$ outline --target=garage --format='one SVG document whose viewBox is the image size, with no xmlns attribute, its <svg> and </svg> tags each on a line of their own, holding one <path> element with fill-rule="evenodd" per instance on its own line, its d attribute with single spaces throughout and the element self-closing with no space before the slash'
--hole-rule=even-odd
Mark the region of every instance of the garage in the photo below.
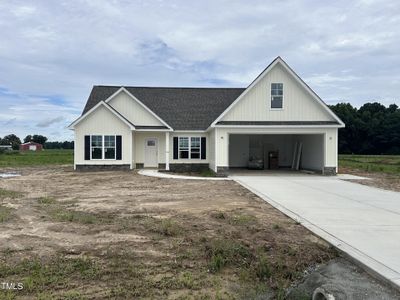
<svg viewBox="0 0 400 300">
<path fill-rule="evenodd" d="M 229 134 L 229 169 L 241 168 L 252 169 L 263 169 L 268 170 L 293 168 L 301 170 L 307 170 L 323 172 L 324 168 L 324 134 Z"/>
</svg>

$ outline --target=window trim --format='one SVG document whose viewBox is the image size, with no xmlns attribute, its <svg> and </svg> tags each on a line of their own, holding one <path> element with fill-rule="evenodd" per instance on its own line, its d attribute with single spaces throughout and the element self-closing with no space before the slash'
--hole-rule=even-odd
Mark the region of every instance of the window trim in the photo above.
<svg viewBox="0 0 400 300">
<path fill-rule="evenodd" d="M 270 93 L 270 110 L 275 111 L 285 110 L 284 109 L 284 83 L 282 82 L 271 82 L 269 91 Z M 282 84 L 282 107 L 280 108 L 273 108 L 272 105 L 272 96 L 273 98 L 272 91 L 272 84 Z"/>
<path fill-rule="evenodd" d="M 90 134 L 90 160 L 97 161 L 112 161 L 116 160 L 117 145 L 116 144 L 116 134 L 112 135 L 113 134 Z M 114 158 L 105 158 L 105 136 L 113 136 L 114 138 Z M 93 147 L 92 144 L 92 137 L 94 136 L 100 136 L 102 137 L 101 158 L 93 158 L 92 156 L 93 152 L 92 149 L 95 148 L 101 148 L 99 147 Z M 110 148 L 112 147 L 108 147 L 106 148 Z"/>
<path fill-rule="evenodd" d="M 200 158 L 203 156 L 201 156 L 202 152 L 201 141 L 202 137 L 203 137 L 207 139 L 205 136 L 178 136 L 178 160 L 205 160 Z M 191 148 L 192 150 L 191 141 L 192 138 L 198 138 L 199 140 L 199 148 L 198 146 L 199 152 L 199 157 L 197 158 L 192 158 L 191 155 L 192 157 Z M 180 155 L 181 150 L 180 141 L 181 138 L 187 138 L 188 140 L 188 145 L 187 150 L 185 147 L 182 151 L 188 151 L 188 158 L 181 158 Z M 196 148 L 198 147 L 193 147 Z"/>
</svg>

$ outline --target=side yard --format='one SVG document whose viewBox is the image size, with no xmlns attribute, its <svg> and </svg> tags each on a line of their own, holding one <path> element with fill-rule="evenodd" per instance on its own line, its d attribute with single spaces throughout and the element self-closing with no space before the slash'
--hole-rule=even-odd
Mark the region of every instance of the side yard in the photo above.
<svg viewBox="0 0 400 300">
<path fill-rule="evenodd" d="M 161 298 L 182 299 L 192 298 L 209 299 L 253 298 L 260 295 L 266 298 L 283 299 L 285 289 L 304 276 L 306 270 L 312 270 L 316 264 L 327 262 L 338 255 L 327 244 L 234 182 L 180 181 L 145 177 L 129 172 L 76 173 L 69 168 L 53 167 L 49 168 L 26 168 L 22 170 L 23 176 L 0 180 L 0 282 L 22 282 L 25 289 L 18 291 L 8 291 L 0 289 L 0 298 L 12 299 L 19 296 L 49 299 L 60 297 L 67 299 Z"/>
<path fill-rule="evenodd" d="M 23 152 L 15 151 L 0 153 L 0 168 L 27 166 L 57 165 L 73 165 L 73 150 L 57 149 L 46 149 L 39 152 L 31 151 Z"/>
<path fill-rule="evenodd" d="M 355 180 L 359 183 L 396 191 L 400 191 L 400 155 L 339 155 L 339 172 L 353 174 L 371 178 L 373 180 Z"/>
</svg>

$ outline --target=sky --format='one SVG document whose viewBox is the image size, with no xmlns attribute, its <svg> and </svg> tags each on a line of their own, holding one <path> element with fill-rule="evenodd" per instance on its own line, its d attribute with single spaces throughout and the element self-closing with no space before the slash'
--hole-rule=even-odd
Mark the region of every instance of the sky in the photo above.
<svg viewBox="0 0 400 300">
<path fill-rule="evenodd" d="M 93 85 L 224 87 L 246 87 L 275 57 L 280 56 L 303 78 L 326 103 L 348 102 L 358 107 L 366 102 L 378 101 L 386 105 L 393 103 L 400 104 L 400 2 L 396 0 L 322 1 L 212 0 L 192 1 L 112 0 L 18 1 L 0 0 L 0 136 L 15 132 L 21 139 L 30 134 L 44 134 L 52 141 L 73 140 L 73 132 L 65 128 L 80 115 Z"/>
</svg>

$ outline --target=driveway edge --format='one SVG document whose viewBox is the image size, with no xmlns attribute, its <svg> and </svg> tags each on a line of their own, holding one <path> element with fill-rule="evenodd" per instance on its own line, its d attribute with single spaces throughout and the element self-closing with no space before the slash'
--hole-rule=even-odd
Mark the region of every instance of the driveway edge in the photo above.
<svg viewBox="0 0 400 300">
<path fill-rule="evenodd" d="M 264 194 L 259 192 L 238 179 L 230 177 L 235 181 L 280 211 L 306 228 L 314 234 L 320 237 L 327 242 L 357 265 L 359 266 L 369 274 L 379 280 L 400 291 L 400 274 L 363 253 L 357 249 L 344 242 L 335 236 L 330 234 L 321 228 L 310 222 L 306 219 L 302 217 L 278 203 L 269 198 Z"/>
</svg>

